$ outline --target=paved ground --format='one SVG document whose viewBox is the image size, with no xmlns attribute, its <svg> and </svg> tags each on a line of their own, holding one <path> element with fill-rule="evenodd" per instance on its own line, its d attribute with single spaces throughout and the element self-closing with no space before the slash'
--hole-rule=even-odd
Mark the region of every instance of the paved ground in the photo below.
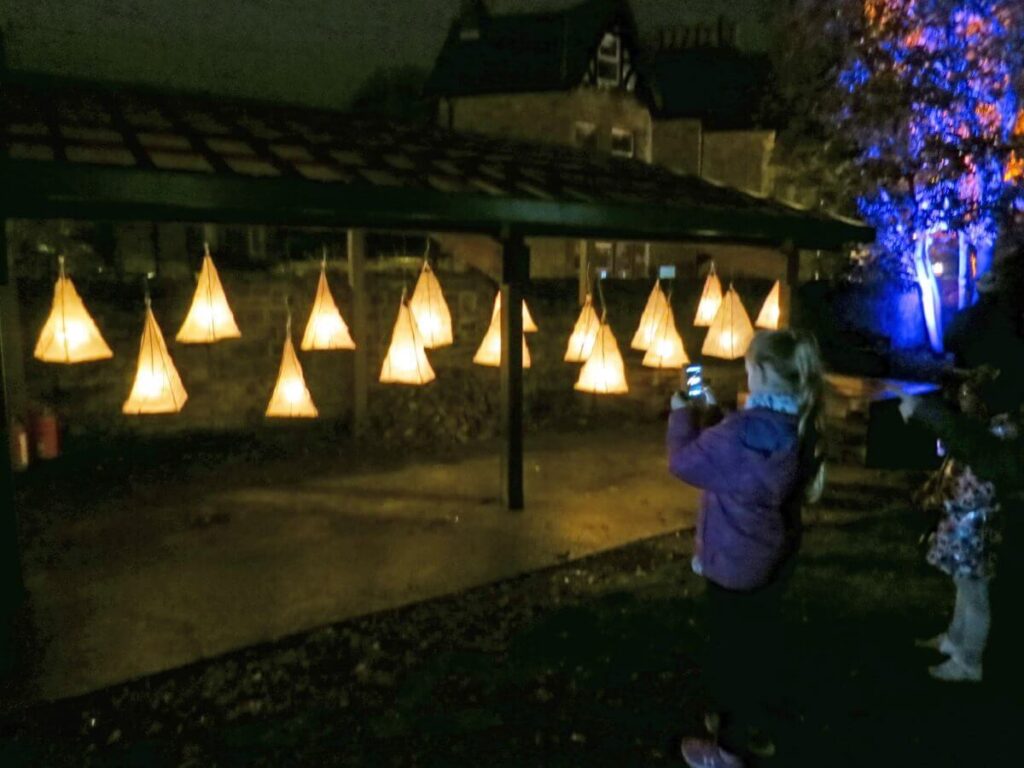
<svg viewBox="0 0 1024 768">
<path fill-rule="evenodd" d="M 21 697 L 50 699 L 72 695 L 339 620 L 458 591 L 692 525 L 697 495 L 666 476 L 660 424 L 601 432 L 537 435 L 527 442 L 527 512 L 507 514 L 496 502 L 498 463 L 496 446 L 476 447 L 448 461 L 412 462 L 385 472 L 351 467 L 351 457 L 282 459 L 264 474 L 230 464 L 193 475 L 131 473 L 130 462 L 114 491 L 91 495 L 73 485 L 89 482 L 81 473 L 54 477 L 39 505 L 66 495 L 66 509 L 35 524 L 23 556 L 37 656 Z"/>
<path fill-rule="evenodd" d="M 679 765 L 678 736 L 699 732 L 708 701 L 703 670 L 708 647 L 703 618 L 703 585 L 688 567 L 693 536 L 677 532 L 441 598 L 349 620 L 77 697 L 19 710 L 0 717 L 0 766 L 188 766 L 472 767 L 577 766 L 608 768 Z M 764 766 L 799 768 L 886 766 L 973 767 L 1016 765 L 1024 703 L 1020 698 L 1019 637 L 1008 633 L 1018 592 L 1002 590 L 984 685 L 940 685 L 925 673 L 938 656 L 913 648 L 912 638 L 934 633 L 948 617 L 953 597 L 949 581 L 924 563 L 915 543 L 922 521 L 905 503 L 915 478 L 840 468 L 834 473 L 823 508 L 813 513 L 784 613 L 790 652 L 778 660 L 786 677 L 773 727 L 780 753 Z"/>
</svg>

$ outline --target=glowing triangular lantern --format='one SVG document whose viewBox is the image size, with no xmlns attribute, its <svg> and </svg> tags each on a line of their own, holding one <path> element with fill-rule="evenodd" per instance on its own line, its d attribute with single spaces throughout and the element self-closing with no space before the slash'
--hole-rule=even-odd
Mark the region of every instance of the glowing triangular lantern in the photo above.
<svg viewBox="0 0 1024 768">
<path fill-rule="evenodd" d="M 300 346 L 303 351 L 322 350 L 354 350 L 356 346 L 352 339 L 347 325 L 341 315 L 330 291 L 326 276 L 326 270 L 322 267 L 313 306 Z"/>
<path fill-rule="evenodd" d="M 277 382 L 265 414 L 268 417 L 301 418 L 313 418 L 318 415 L 318 411 L 306 386 L 302 369 L 294 349 L 290 327 L 285 340 Z"/>
<path fill-rule="evenodd" d="M 424 385 L 434 380 L 436 376 L 427 358 L 422 338 L 417 325 L 403 295 L 388 351 L 383 363 L 379 381 L 383 383 L 397 383 L 415 385 Z"/>
<path fill-rule="evenodd" d="M 60 274 L 55 285 L 51 311 L 40 333 L 34 352 L 34 357 L 45 362 L 72 364 L 112 358 L 113 354 L 84 305 L 71 280 L 64 273 L 63 259 L 61 261 Z"/>
<path fill-rule="evenodd" d="M 662 316 L 668 305 L 665 295 L 660 286 L 660 281 L 656 281 L 641 317 L 639 326 L 631 342 L 631 348 L 639 350 L 648 350 Z"/>
<path fill-rule="evenodd" d="M 754 334 L 754 329 L 738 295 L 734 288 L 730 286 L 729 290 L 723 300 L 706 338 L 702 350 L 702 354 L 729 360 L 737 359 L 745 354 Z"/>
<path fill-rule="evenodd" d="M 524 299 L 523 304 L 523 315 L 522 324 L 524 333 L 529 333 L 538 332 L 539 328 L 534 321 Z M 492 323 L 494 318 L 500 316 L 501 306 L 501 292 L 499 291 L 496 296 L 494 307 L 492 313 Z"/>
<path fill-rule="evenodd" d="M 666 301 L 666 306 L 660 317 L 658 325 L 642 363 L 646 367 L 665 369 L 678 369 L 690 361 L 685 351 L 682 339 L 678 331 L 671 308 Z"/>
<path fill-rule="evenodd" d="M 428 349 L 433 349 L 453 344 L 452 322 L 450 312 L 442 292 L 441 285 L 426 259 L 409 304 L 421 334 L 424 346 Z"/>
<path fill-rule="evenodd" d="M 766 299 L 759 313 L 755 324 L 757 328 L 777 330 L 779 326 L 780 312 L 780 282 L 776 281 Z"/>
<path fill-rule="evenodd" d="M 190 309 L 176 337 L 177 341 L 185 343 L 211 343 L 224 339 L 241 337 L 240 332 L 228 303 L 220 278 L 212 259 L 208 246 L 204 246 L 205 251 L 197 286 Z"/>
<path fill-rule="evenodd" d="M 492 367 L 499 367 L 501 362 L 502 338 L 501 319 L 500 314 L 493 314 L 488 330 L 473 359 L 474 364 Z M 531 368 L 531 359 L 524 332 L 522 339 L 522 368 Z"/>
<path fill-rule="evenodd" d="M 583 307 L 569 340 L 564 360 L 571 363 L 582 363 L 588 359 L 594 347 L 600 328 L 600 320 L 593 307 L 591 294 L 587 294 Z"/>
<path fill-rule="evenodd" d="M 721 283 L 712 265 L 711 269 L 705 283 L 697 310 L 694 325 L 698 327 L 706 327 L 711 326 L 719 310 L 722 300 L 722 290 Z"/>
<path fill-rule="evenodd" d="M 122 412 L 129 415 L 176 413 L 182 410 L 188 396 L 167 349 L 164 337 L 147 300 L 145 321 L 141 340 L 135 380 L 129 396 L 123 405 Z"/>
<path fill-rule="evenodd" d="M 578 380 L 574 386 L 577 391 L 590 392 L 598 394 L 623 394 L 628 392 L 623 359 L 610 326 L 606 323 L 602 323 L 592 354 L 582 368 Z"/>
</svg>

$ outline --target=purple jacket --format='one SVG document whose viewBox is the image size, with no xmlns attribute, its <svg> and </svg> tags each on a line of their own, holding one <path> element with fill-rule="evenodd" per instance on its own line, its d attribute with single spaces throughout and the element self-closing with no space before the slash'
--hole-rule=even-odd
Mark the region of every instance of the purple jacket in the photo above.
<svg viewBox="0 0 1024 768">
<path fill-rule="evenodd" d="M 801 529 L 800 518 L 803 480 L 807 468 L 802 468 L 797 416 L 759 408 L 732 413 L 714 427 L 699 429 L 692 408 L 681 408 L 670 413 L 667 439 L 670 471 L 677 478 L 704 491 L 698 520 L 696 546 L 705 577 L 723 587 L 735 590 L 751 590 L 768 584 L 799 548 Z"/>
</svg>

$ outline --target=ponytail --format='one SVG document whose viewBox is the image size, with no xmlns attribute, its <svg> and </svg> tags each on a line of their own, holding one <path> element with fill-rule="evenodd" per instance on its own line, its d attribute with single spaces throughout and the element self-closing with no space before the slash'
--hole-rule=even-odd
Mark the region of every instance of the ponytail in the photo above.
<svg viewBox="0 0 1024 768">
<path fill-rule="evenodd" d="M 823 441 L 825 424 L 824 413 L 824 373 L 819 348 L 813 333 L 797 330 L 760 332 L 755 337 L 747 353 L 747 359 L 754 364 L 768 367 L 798 400 L 798 431 L 801 447 L 801 454 L 809 470 L 805 490 L 807 501 L 814 503 L 823 493 L 825 482 L 825 471 Z"/>
</svg>

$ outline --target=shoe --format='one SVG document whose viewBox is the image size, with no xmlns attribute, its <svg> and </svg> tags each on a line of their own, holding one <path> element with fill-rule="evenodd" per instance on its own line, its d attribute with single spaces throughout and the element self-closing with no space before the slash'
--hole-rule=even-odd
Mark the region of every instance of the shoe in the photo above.
<svg viewBox="0 0 1024 768">
<path fill-rule="evenodd" d="M 915 647 L 922 649 L 934 650 L 946 655 L 951 655 L 954 651 L 954 645 L 945 632 L 944 632 L 932 638 L 926 639 L 919 639 L 914 641 Z"/>
<path fill-rule="evenodd" d="M 964 665 L 952 658 L 943 663 L 929 668 L 929 675 L 935 679 L 946 682 L 981 682 L 982 678 L 982 669 L 980 665 L 976 667 L 969 667 Z"/>
<path fill-rule="evenodd" d="M 693 738 L 685 738 L 681 744 L 681 755 L 690 768 L 744 768 L 745 764 L 741 758 L 723 749 L 712 742 Z"/>
</svg>

